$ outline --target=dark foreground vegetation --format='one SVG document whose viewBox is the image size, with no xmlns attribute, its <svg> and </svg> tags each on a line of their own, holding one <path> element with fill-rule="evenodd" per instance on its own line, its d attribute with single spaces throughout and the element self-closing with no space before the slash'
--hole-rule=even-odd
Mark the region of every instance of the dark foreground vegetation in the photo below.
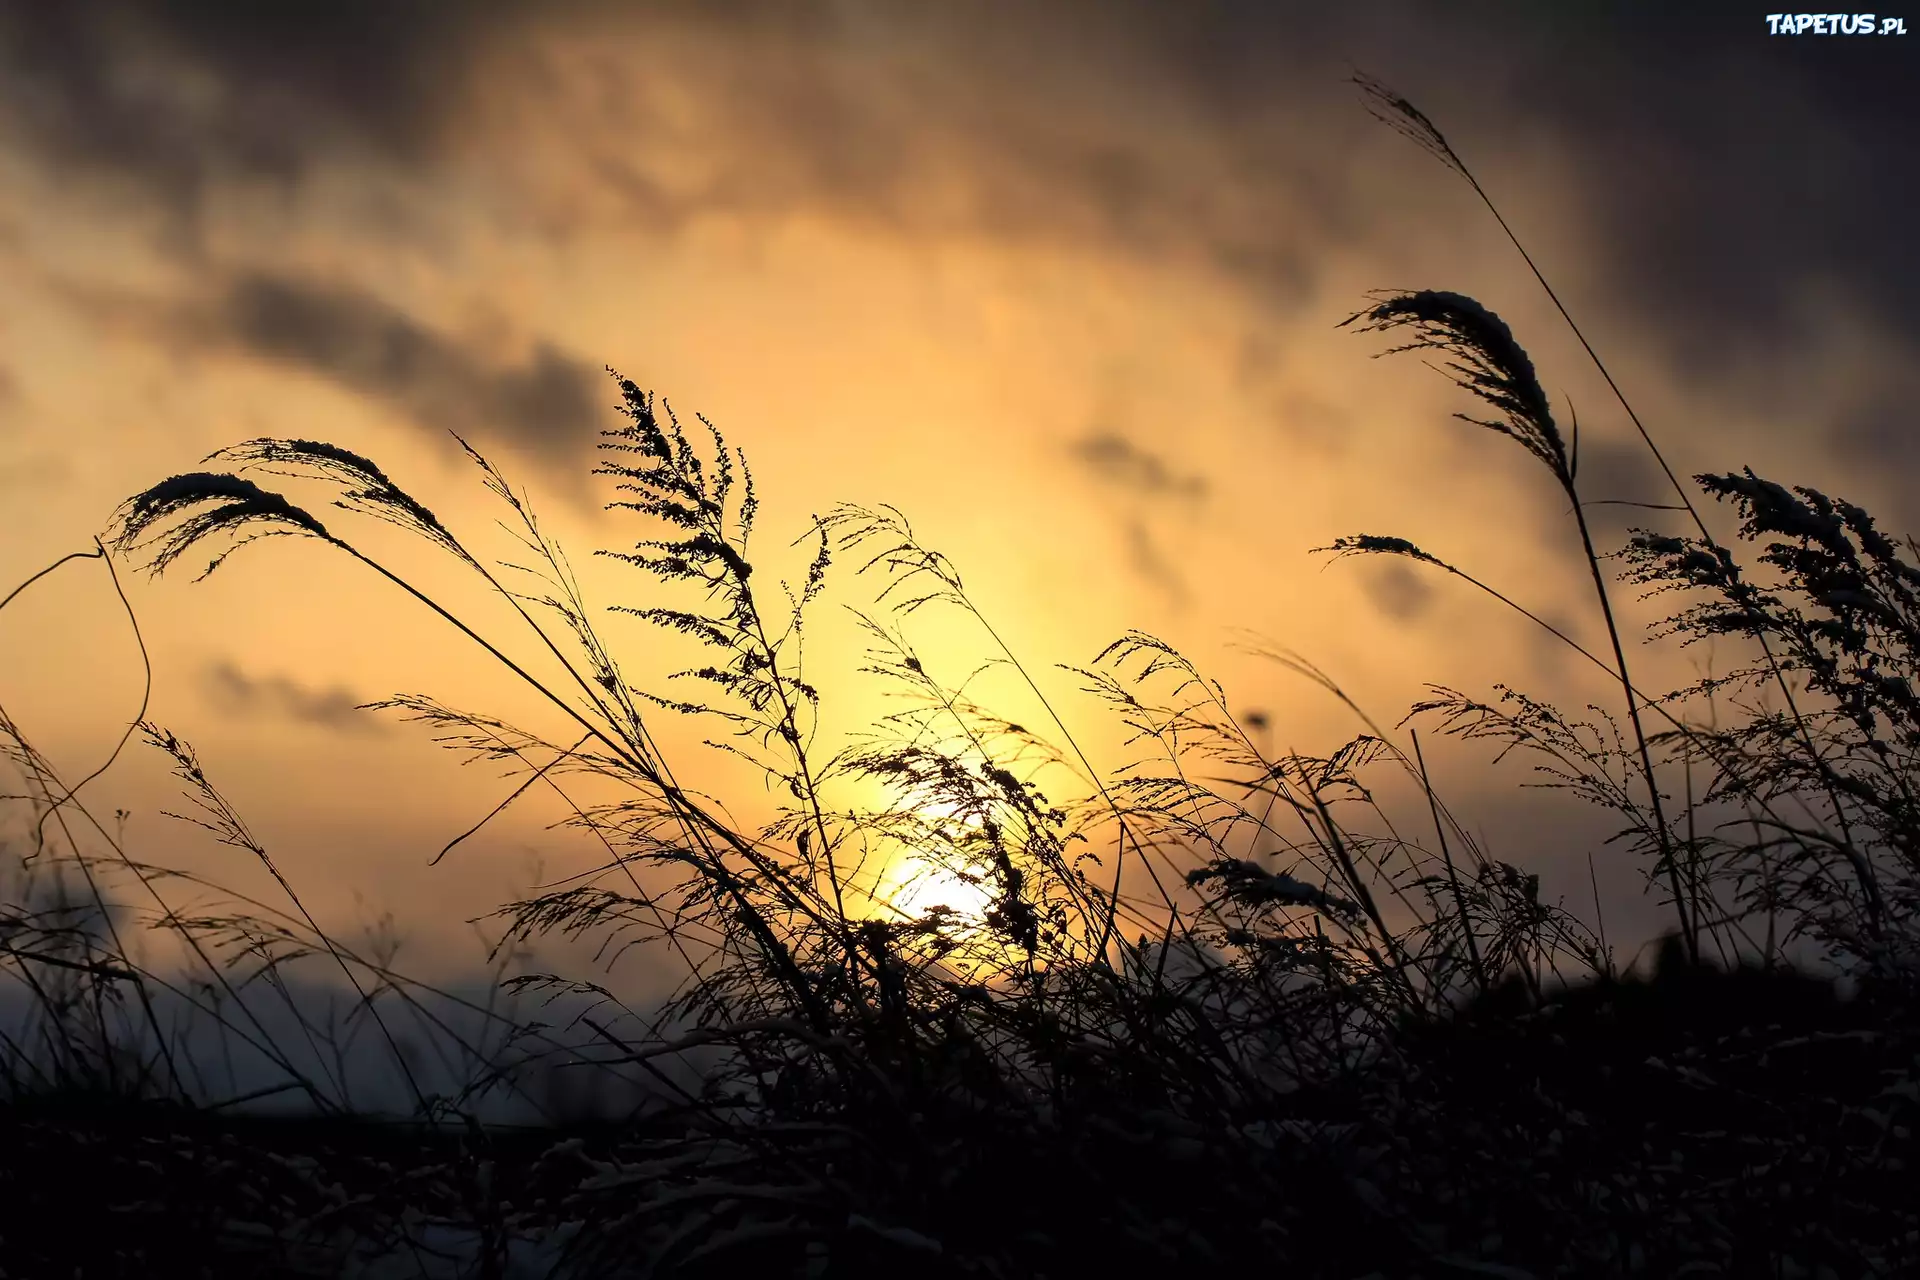
<svg viewBox="0 0 1920 1280">
<path fill-rule="evenodd" d="M 137 860 L 0 712 L 0 738 L 23 781 L 9 860 L 25 872 L 0 908 L 0 961 L 27 1011 L 0 1043 L 0 1273 L 8 1277 L 210 1275 L 1108 1276 L 1268 1273 L 1302 1277 L 1920 1275 L 1920 1203 L 1910 1194 L 1916 1117 L 1916 890 L 1920 888 L 1920 566 L 1859 507 L 1740 472 L 1674 483 L 1677 532 L 1636 531 L 1616 559 L 1594 547 L 1578 482 L 1578 434 L 1563 434 L 1525 354 L 1500 319 L 1461 294 L 1384 296 L 1350 322 L 1435 353 L 1491 414 L 1473 421 L 1524 446 L 1569 498 L 1609 650 L 1574 649 L 1617 685 L 1617 706 L 1579 721 L 1512 689 L 1485 699 L 1439 688 L 1393 733 L 1373 728 L 1325 756 L 1265 756 L 1218 691 L 1162 642 L 1132 632 L 1077 674 L 1133 731 L 1140 762 L 1102 778 L 1056 719 L 1045 734 L 995 716 L 916 655 L 906 618 L 939 609 L 999 644 L 954 570 L 893 511 L 841 507 L 816 520 L 808 576 L 783 594 L 751 572 L 754 493 L 744 459 L 710 428 L 711 450 L 631 381 L 600 472 L 655 535 L 616 555 L 655 580 L 631 613 L 709 651 L 683 679 L 711 686 L 712 700 L 645 692 L 622 671 L 525 498 L 468 449 L 525 543 L 522 565 L 490 567 L 368 459 L 317 441 L 252 440 L 131 498 L 93 558 L 136 557 L 155 572 L 271 534 L 319 538 L 417 598 L 548 699 L 563 730 L 551 740 L 411 694 L 378 705 L 426 724 L 448 747 L 510 767 L 606 852 L 601 872 L 502 908 L 500 956 L 544 934 L 597 937 L 682 964 L 687 980 L 661 1009 L 628 1010 L 591 979 L 513 973 L 483 1002 L 412 985 L 375 951 L 325 935 L 183 741 L 142 717 L 129 733 L 170 757 L 201 826 L 272 870 L 285 904 L 183 905 L 187 879 Z M 1618 816 L 1619 836 L 1598 855 L 1635 859 L 1674 917 L 1659 961 L 1634 969 L 1518 866 L 1488 856 L 1429 785 L 1418 726 L 1535 759 L 1550 781 Z M 837 559 L 883 578 L 867 670 L 913 694 L 911 707 L 831 759 L 811 749 L 820 698 L 799 672 L 798 631 Z M 500 591 L 565 683 L 547 681 L 257 475 L 330 486 L 336 508 L 410 529 Z M 1612 600 L 1621 582 L 1675 595 L 1670 642 L 1720 636 L 1749 655 L 1734 673 L 1661 695 L 1637 686 Z M 774 784 L 780 812 L 756 829 L 677 782 L 649 727 L 661 715 L 707 716 Z M 477 1119 L 490 1096 L 540 1103 L 532 1073 L 557 1061 L 637 1083 L 631 1114 L 512 1130 Z M 981 891 L 983 910 L 889 911 L 874 902 L 874 869 L 904 855 Z M 414 1104 L 406 1124 L 357 1109 L 333 1046 L 354 1035 L 383 1046 Z M 1404 557 L 1465 580 L 1542 627 L 1522 603 L 1399 538 L 1358 534 L 1327 550 Z M 1473 178 L 1424 115 L 1368 81 L 1369 103 L 1470 183 Z M 355 997 L 344 1019 L 305 1009 L 292 972 L 329 970 Z M 211 1026 L 254 1065 L 245 1097 L 181 1028 Z M 177 938 L 188 968 L 141 962 L 135 925 Z M 842 787 L 879 782 L 895 803 L 850 811 Z M 413 1045 L 430 1030 L 455 1046 L 437 1077 Z M 1738 518 L 1733 546 L 1710 533 L 1699 494 Z M 1786 965 L 1790 947 L 1817 954 L 1845 987 Z M 576 804 L 572 781 L 618 797 Z"/>
</svg>

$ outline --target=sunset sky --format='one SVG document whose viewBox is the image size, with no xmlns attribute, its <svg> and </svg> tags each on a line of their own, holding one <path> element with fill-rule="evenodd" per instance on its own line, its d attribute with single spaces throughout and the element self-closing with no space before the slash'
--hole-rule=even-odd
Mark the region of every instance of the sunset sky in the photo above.
<svg viewBox="0 0 1920 1280">
<path fill-rule="evenodd" d="M 1563 417 L 1576 410 L 1591 497 L 1668 501 L 1618 404 L 1471 188 L 1366 112 L 1348 77 L 1370 71 L 1423 108 L 1482 181 L 1681 473 L 1743 467 L 1857 500 L 1897 532 L 1920 527 L 1917 339 L 1920 38 L 1773 38 L 1759 6 L 1710 3 L 506 3 L 9 0 L 0 25 L 0 593 L 104 531 L 116 503 L 225 445 L 261 435 L 328 440 L 371 457 L 481 552 L 512 558 L 497 510 L 448 433 L 458 430 L 524 488 L 598 603 L 647 603 L 648 580 L 587 554 L 658 534 L 615 512 L 589 471 L 597 430 L 619 424 L 610 365 L 745 448 L 763 500 L 757 546 L 769 579 L 805 573 L 809 515 L 839 501 L 896 504 L 959 568 L 980 606 L 1101 761 L 1125 761 L 1117 726 L 1052 663 L 1084 664 L 1130 626 L 1167 638 L 1223 683 L 1235 710 L 1266 709 L 1278 749 L 1330 750 L 1360 726 L 1325 692 L 1236 647 L 1257 636 L 1313 660 L 1387 726 L 1432 682 L 1480 693 L 1501 680 L 1576 707 L 1609 689 L 1537 631 L 1455 580 L 1309 553 L 1345 533 L 1404 535 L 1596 644 L 1601 632 L 1561 495 L 1514 444 L 1449 417 L 1474 405 L 1413 355 L 1375 360 L 1389 340 L 1336 327 L 1380 288 L 1470 293 L 1511 322 Z M 461 970 L 480 954 L 463 919 L 593 859 L 551 795 L 533 798 L 433 869 L 425 864 L 517 784 L 356 703 L 418 690 L 558 736 L 564 728 L 472 645 L 390 585 L 325 546 L 283 539 L 245 548 L 204 583 L 191 563 L 156 581 L 116 564 L 153 661 L 152 717 L 183 737 L 330 928 L 391 911 L 422 974 Z M 103 565 L 76 561 L 0 613 L 0 705 L 73 782 L 104 762 L 141 702 L 139 652 Z M 1518 791 L 1523 769 L 1489 770 L 1483 745 L 1429 747 L 1455 812 L 1582 907 L 1592 816 Z M 136 742 L 85 795 L 101 818 L 125 808 L 130 847 L 265 897 L 265 873 L 160 812 L 181 807 L 164 759 Z M 879 586 L 842 566 L 807 661 L 829 694 L 826 746 L 887 711 L 845 616 Z M 338 513 L 337 529 L 529 657 L 511 614 L 432 550 Z M 909 624 L 952 683 L 990 653 L 988 638 L 958 615 L 926 613 Z M 641 622 L 609 615 L 603 627 L 640 683 L 660 689 L 671 657 Z M 1617 935 L 1662 927 L 1629 868 L 1601 866 Z M 1648 651 L 1648 685 L 1684 682 L 1704 654 Z M 1018 720 L 1040 714 L 1012 683 L 981 690 Z M 671 731 L 697 779 L 698 732 Z M 1609 506 L 1598 523 L 1615 546 L 1628 520 Z"/>
</svg>

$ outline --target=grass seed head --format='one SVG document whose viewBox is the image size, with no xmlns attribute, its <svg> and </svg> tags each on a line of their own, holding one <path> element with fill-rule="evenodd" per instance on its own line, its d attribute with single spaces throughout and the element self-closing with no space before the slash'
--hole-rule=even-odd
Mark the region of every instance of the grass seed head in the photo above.
<svg viewBox="0 0 1920 1280">
<path fill-rule="evenodd" d="M 1570 490 L 1573 480 L 1570 457 L 1531 360 L 1502 319 L 1474 299 L 1451 291 L 1425 290 L 1412 293 L 1379 295 L 1375 306 L 1349 317 L 1340 327 L 1364 321 L 1359 330 L 1365 332 L 1412 328 L 1415 340 L 1381 354 L 1434 348 L 1455 358 L 1447 366 L 1457 384 L 1503 413 L 1504 422 L 1455 416 L 1513 438 L 1552 470 L 1558 480 Z"/>
<path fill-rule="evenodd" d="M 220 450 L 207 459 L 238 462 L 243 470 L 253 468 L 294 478 L 320 478 L 340 485 L 345 490 L 338 507 L 369 514 L 420 534 L 463 559 L 471 559 L 436 515 L 393 482 L 375 463 L 361 455 L 327 442 L 260 438 Z M 479 458 L 463 439 L 458 442 L 472 456 Z"/>
<path fill-rule="evenodd" d="M 211 561 L 202 577 L 212 572 L 238 546 L 259 537 L 302 533 L 333 540 L 324 525 L 307 511 L 241 477 L 225 473 L 195 472 L 168 478 L 129 499 L 115 514 L 116 529 L 107 541 L 125 554 L 146 547 L 154 547 L 146 568 L 156 576 L 194 546 L 214 534 L 259 525 Z M 168 520 L 185 516 L 164 533 L 159 530 Z"/>
</svg>

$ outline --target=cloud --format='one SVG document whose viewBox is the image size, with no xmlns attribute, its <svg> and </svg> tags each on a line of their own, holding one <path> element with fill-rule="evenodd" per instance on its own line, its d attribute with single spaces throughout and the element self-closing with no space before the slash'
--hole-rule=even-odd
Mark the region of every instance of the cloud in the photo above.
<svg viewBox="0 0 1920 1280">
<path fill-rule="evenodd" d="M 15 138 L 58 167 L 122 174 L 141 183 L 177 217 L 190 223 L 215 180 L 230 175 L 290 183 L 302 177 L 315 156 L 350 148 L 413 163 L 432 151 L 476 38 L 498 23 L 507 9 L 493 0 L 467 0 L 461 4 L 393 3 L 388 0 L 293 0 L 269 5 L 231 4 L 223 0 L 65 0 L 57 4 L 7 0 L 0 7 L 0 112 Z"/>
<path fill-rule="evenodd" d="M 1432 605 L 1433 586 L 1427 577 L 1403 562 L 1370 557 L 1371 562 L 1363 566 L 1360 578 L 1362 588 L 1369 600 L 1381 613 L 1397 622 L 1413 622 L 1424 616 Z"/>
<path fill-rule="evenodd" d="M 1352 412 L 1317 396 L 1278 388 L 1265 396 L 1271 402 L 1266 417 L 1273 428 L 1291 447 L 1327 455 L 1343 455 L 1357 434 L 1355 417 Z"/>
<path fill-rule="evenodd" d="M 188 311 L 207 339 L 235 345 L 253 355 L 283 361 L 390 403 L 423 425 L 468 433 L 475 425 L 490 428 L 545 462 L 571 461 L 597 439 L 602 401 L 612 401 L 607 375 L 543 343 L 520 365 L 503 365 L 432 329 L 373 296 L 280 275 L 246 274 L 235 279 L 214 305 Z"/>
<path fill-rule="evenodd" d="M 1167 554 L 1144 520 L 1135 517 L 1127 522 L 1126 533 L 1132 568 L 1139 577 L 1162 591 L 1174 606 L 1184 606 L 1190 602 L 1193 594 L 1191 586 L 1177 564 Z"/>
<path fill-rule="evenodd" d="M 355 708 L 362 700 L 340 685 L 323 690 L 312 689 L 287 676 L 254 677 L 247 674 L 228 659 L 207 664 L 200 679 L 204 695 L 224 714 L 283 718 L 340 732 L 360 734 L 380 734 L 388 731 L 386 724 Z"/>
<path fill-rule="evenodd" d="M 1907 229 L 1920 187 L 1920 144 L 1909 124 L 1920 111 L 1920 82 L 1911 73 L 1911 52 L 1897 39 L 1810 40 L 1767 36 L 1761 11 L 1742 4 L 1662 6 L 1657 16 L 1639 6 L 1565 6 L 1563 34 L 1540 57 L 1517 64 L 1511 92 L 1532 105 L 1532 125 L 1560 134 L 1580 159 L 1581 199 L 1592 220 L 1596 269 L 1585 273 L 1608 307 L 1648 326 L 1681 375 L 1722 375 L 1757 349 L 1776 354 L 1800 348 L 1816 337 L 1802 299 L 1810 282 L 1839 281 L 1850 300 L 1896 332 L 1912 333 L 1902 319 L 1920 272 L 1920 247 Z"/>
<path fill-rule="evenodd" d="M 1197 474 L 1177 474 L 1160 456 L 1110 432 L 1096 432 L 1074 443 L 1072 450 L 1076 458 L 1092 472 L 1108 482 L 1137 495 L 1153 499 L 1169 498 L 1203 502 L 1209 487 L 1205 476 Z"/>
<path fill-rule="evenodd" d="M 1674 516 L 1649 509 L 1648 505 L 1677 505 L 1678 497 L 1642 441 L 1601 439 L 1583 435 L 1580 441 L 1577 482 L 1590 525 L 1602 551 L 1613 551 L 1631 528 L 1669 529 Z M 1556 492 L 1552 519 L 1564 522 L 1568 518 L 1565 500 Z M 1683 484 L 1690 483 L 1686 476 L 1679 477 Z M 1697 496 L 1690 488 L 1688 497 Z"/>
<path fill-rule="evenodd" d="M 1210 488 L 1204 475 L 1177 473 L 1163 458 L 1110 431 L 1096 431 L 1070 445 L 1071 455 L 1086 469 L 1121 494 L 1125 507 L 1123 519 L 1131 566 L 1137 575 L 1163 592 L 1176 607 L 1191 602 L 1193 589 L 1151 525 L 1149 507 L 1179 502 L 1191 509 L 1204 505 Z"/>
<path fill-rule="evenodd" d="M 716 212 L 775 221 L 803 211 L 908 232 L 958 231 L 1199 262 L 1284 308 L 1309 300 L 1329 248 L 1361 242 L 1392 217 L 1351 159 L 1369 128 L 1342 81 L 1349 62 L 1378 70 L 1428 109 L 1501 200 L 1522 200 L 1500 152 L 1517 146 L 1574 158 L 1565 205 L 1587 219 L 1584 281 L 1599 308 L 1630 315 L 1680 372 L 1706 377 L 1754 346 L 1788 350 L 1809 336 L 1795 302 L 1809 279 L 1832 280 L 1891 327 L 1900 324 L 1920 270 L 1920 245 L 1904 228 L 1920 188 L 1919 88 L 1901 40 L 1773 38 L 1751 5 L 1574 0 L 1545 7 L 1470 2 L 1437 10 L 1396 0 L 1346 5 L 1096 6 L 1077 0 L 1022 5 L 627 6 L 575 0 L 541 4 L 304 0 L 238 7 L 223 0 L 0 0 L 0 121 L 45 164 L 129 176 L 189 221 L 223 177 L 297 183 L 319 159 L 352 156 L 385 162 L 425 180 L 450 152 L 479 138 L 506 172 L 531 163 L 549 180 L 522 192 L 562 234 L 601 219 L 669 231 Z"/>
<path fill-rule="evenodd" d="M 309 0 L 237 9 L 218 0 L 79 0 L 59 5 L 0 0 L 0 119 L 11 142 L 54 170 L 114 175 L 141 184 L 197 249 L 209 200 L 223 181 L 268 181 L 294 192 L 318 163 L 345 159 L 385 164 L 421 180 L 478 136 L 504 172 L 529 164 L 551 179 L 521 191 L 551 232 L 579 232 L 597 217 L 673 232 L 695 217 L 729 213 L 767 221 L 828 209 L 844 220 L 906 232 L 963 230 L 1005 238 L 1116 245 L 1140 254 L 1189 253 L 1280 297 L 1299 299 L 1314 279 L 1316 241 L 1364 221 L 1329 174 L 1302 184 L 1270 121 L 1251 127 L 1219 101 L 1193 101 L 1182 70 L 1168 76 L 1160 21 L 1135 16 L 1089 28 L 1083 4 L 1003 7 L 1004 33 L 961 9 L 904 11 L 873 5 L 643 8 L 576 0 L 537 6 L 481 0 L 452 4 Z M 1157 100 L 1180 112 L 1179 137 L 1152 119 Z M 1272 53 L 1298 71 L 1308 53 L 1296 38 Z M 1048 51 L 1068 47 L 1089 55 L 1088 65 L 1064 64 Z M 1313 233 L 1275 237 L 1276 220 Z M 1132 89 L 1152 82 L 1157 92 L 1138 102 Z"/>
<path fill-rule="evenodd" d="M 1839 413 L 1829 436 L 1837 453 L 1870 467 L 1910 476 L 1920 469 L 1920 434 L 1915 431 L 1915 405 L 1920 402 L 1920 378 L 1909 365 L 1885 378 L 1859 386 L 1855 403 Z M 1920 527 L 1920 503 L 1910 482 L 1888 486 L 1884 500 L 1885 509 L 1873 512 L 1901 533 Z M 1828 496 L 1864 501 L 1864 497 L 1834 492 Z"/>
</svg>

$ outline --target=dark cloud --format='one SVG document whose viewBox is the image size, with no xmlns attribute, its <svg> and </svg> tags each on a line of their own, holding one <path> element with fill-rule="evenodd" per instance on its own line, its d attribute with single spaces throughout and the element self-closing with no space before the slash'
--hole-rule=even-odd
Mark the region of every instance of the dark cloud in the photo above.
<svg viewBox="0 0 1920 1280">
<path fill-rule="evenodd" d="M 1073 443 L 1073 455 L 1091 471 L 1104 480 L 1139 496 L 1155 499 L 1172 498 L 1201 501 L 1209 491 L 1206 477 L 1196 474 L 1179 474 L 1160 456 L 1110 432 L 1097 432 Z"/>
<path fill-rule="evenodd" d="M 1615 550 L 1631 528 L 1668 529 L 1672 523 L 1671 514 L 1651 508 L 1677 505 L 1678 497 L 1650 452 L 1639 439 L 1625 440 L 1596 439 L 1583 435 L 1579 447 L 1577 482 L 1590 526 L 1603 551 Z M 1555 518 L 1564 520 L 1568 512 L 1563 500 L 1556 505 Z M 1683 484 L 1690 484 L 1690 477 L 1679 476 Z M 1690 488 L 1688 497 L 1697 497 Z"/>
<path fill-rule="evenodd" d="M 1378 558 L 1364 566 L 1361 575 L 1362 587 L 1371 603 L 1383 614 L 1397 622 L 1415 622 L 1427 613 L 1432 603 L 1433 587 L 1428 578 L 1401 561 Z"/>
<path fill-rule="evenodd" d="M 1604 353 L 1650 352 L 1680 377 L 1727 384 L 1743 360 L 1810 349 L 1820 317 L 1806 301 L 1817 286 L 1910 345 L 1909 300 L 1920 283 L 1920 244 L 1905 227 L 1920 191 L 1920 76 L 1913 75 L 1913 40 L 1769 36 L 1760 9 L 1730 0 L 1563 0 L 1551 5 L 1481 0 L 1438 7 L 1391 0 L 1336 5 L 1235 0 L 1166 7 L 1059 0 L 1047 4 L 622 6 L 575 0 L 542 5 L 491 0 L 297 0 L 266 6 L 207 0 L 0 0 L 0 115 L 12 140 L 49 165 L 124 174 L 189 220 L 212 185 L 230 175 L 295 183 L 319 157 L 371 156 L 428 180 L 483 88 L 491 120 L 546 121 L 519 141 L 561 154 L 559 188 L 523 191 L 531 224 L 561 236 L 602 218 L 669 232 L 711 212 L 774 220 L 801 210 L 910 233 L 952 230 L 1201 263 L 1284 311 L 1312 304 L 1327 253 L 1405 225 L 1407 210 L 1381 198 L 1378 167 L 1352 163 L 1368 123 L 1344 81 L 1349 65 L 1379 72 L 1428 111 L 1513 216 L 1532 198 L 1524 156 L 1566 156 L 1572 191 L 1544 194 L 1583 221 L 1567 235 L 1585 261 L 1556 264 L 1537 226 L 1518 223 L 1551 278 L 1584 286 L 1568 300 Z M 544 411 L 577 393 L 565 359 L 551 353 L 492 391 Z M 1429 174 L 1436 219 L 1477 216 L 1470 192 L 1408 145 L 1400 163 Z M 451 371 L 423 335 L 388 326 L 389 357 Z M 594 37 L 556 54 L 529 33 L 565 27 Z M 520 61 L 475 83 L 482 56 L 505 50 Z M 1390 282 L 1475 291 L 1473 280 Z"/>
<path fill-rule="evenodd" d="M 371 734 L 387 732 L 387 726 L 368 713 L 355 710 L 363 700 L 341 687 L 315 691 L 286 676 L 250 677 L 229 660 L 210 663 L 202 673 L 202 687 L 208 699 L 226 714 L 280 717 L 341 732 Z"/>
<path fill-rule="evenodd" d="M 605 37 L 591 56 L 544 59 L 529 40 L 512 77 L 489 77 L 488 102 L 537 114 L 572 93 L 600 110 L 540 139 L 605 184 L 625 219 L 670 232 L 696 215 L 735 211 L 768 218 L 827 206 L 849 219 L 922 230 L 954 224 L 1003 236 L 1119 243 L 1143 253 L 1190 252 L 1282 300 L 1298 300 L 1313 283 L 1315 240 L 1362 221 L 1325 172 L 1307 184 L 1270 121 L 1252 130 L 1225 98 L 1187 102 L 1221 131 L 1202 150 L 1246 157 L 1244 168 L 1193 173 L 1184 152 L 1125 127 L 1084 128 L 1128 100 L 1128 81 L 1169 79 L 1159 62 L 1180 47 L 1201 58 L 1207 32 L 1083 5 L 998 6 L 999 23 L 962 9 L 823 6 L 632 7 L 577 0 L 552 4 L 375 0 L 237 7 L 219 0 L 80 0 L 56 5 L 0 0 L 0 121 L 45 164 L 132 178 L 174 215 L 185 247 L 200 248 L 197 221 L 210 190 L 224 178 L 262 179 L 293 187 L 319 159 L 356 155 L 429 172 L 472 107 L 477 59 L 523 30 L 592 23 Z M 564 197 L 538 221 L 562 235 L 592 216 Z M 696 70 L 635 76 L 636 60 L 697 54 Z M 1321 218 L 1288 217 L 1294 234 L 1274 236 L 1274 209 L 1331 203 Z M 957 206 L 933 210 L 919 197 L 961 176 L 966 189 Z M 646 161 L 659 148 L 700 155 L 697 179 L 671 159 L 664 174 Z M 701 107 L 690 125 L 672 100 L 685 82 L 697 84 Z M 1268 53 L 1298 69 L 1306 48 L 1292 40 Z M 933 55 L 960 74 L 927 76 L 917 61 Z"/>
<path fill-rule="evenodd" d="M 505 15 L 505 6 L 486 0 L 448 4 L 422 0 L 286 0 L 271 4 L 234 4 L 224 0 L 65 0 L 5 0 L 0 11 L 0 111 L 16 137 L 56 164 L 125 174 L 141 181 L 177 213 L 193 213 L 213 179 L 230 174 L 289 182 L 300 177 L 316 154 L 345 147 L 366 149 L 403 161 L 418 160 L 432 149 L 474 39 Z"/>
<path fill-rule="evenodd" d="M 598 437 L 601 401 L 609 399 L 606 375 L 543 344 L 520 366 L 501 365 L 373 297 L 282 276 L 255 274 L 237 278 L 216 305 L 194 312 L 195 320 L 213 341 L 232 343 L 255 355 L 294 364 L 360 392 L 387 400 L 422 424 L 466 433 L 491 429 L 549 463 L 572 462 Z"/>
<path fill-rule="evenodd" d="M 1436 8 L 1390 0 L 1338 5 L 1221 0 L 1186 6 L 1118 6 L 1071 1 L 981 6 L 762 5 L 628 7 L 575 0 L 545 5 L 488 0 L 295 0 L 264 6 L 213 0 L 0 0 L 0 117 L 47 162 L 128 173 L 179 209 L 192 209 L 221 174 L 297 179 L 317 156 L 349 151 L 429 167 L 467 106 L 480 51 L 527 42 L 526 29 L 592 22 L 602 51 L 586 62 L 529 58 L 525 76 L 485 92 L 537 112 L 567 86 L 591 83 L 602 117 L 551 137 L 649 225 L 674 227 L 695 211 L 835 207 L 850 218 L 1124 245 L 1137 252 L 1191 254 L 1284 306 L 1307 299 L 1326 248 L 1364 238 L 1380 221 L 1349 165 L 1350 140 L 1367 127 L 1343 83 L 1349 63 L 1378 71 L 1426 108 L 1485 179 L 1520 139 L 1576 158 L 1574 206 L 1590 219 L 1602 306 L 1633 317 L 1679 366 L 1704 372 L 1756 345 L 1785 349 L 1808 338 L 1799 293 L 1810 280 L 1834 281 L 1895 322 L 1920 274 L 1920 245 L 1904 229 L 1920 187 L 1920 90 L 1908 39 L 1770 37 L 1759 9 L 1729 1 L 1567 0 L 1551 5 L 1479 1 Z M 701 155 L 703 178 L 670 180 L 644 160 L 658 143 Z M 658 91 L 667 80 L 697 86 L 703 105 L 689 124 Z M 635 75 L 647 56 L 697 58 L 690 70 Z M 923 202 L 922 188 L 961 177 L 959 201 Z"/>
<path fill-rule="evenodd" d="M 1915 407 L 1920 404 L 1920 373 L 1910 364 L 1877 383 L 1859 389 L 1859 400 L 1839 413 L 1829 436 L 1837 453 L 1845 459 L 1892 471 L 1897 476 L 1920 474 L 1920 420 Z M 1890 533 L 1920 532 L 1920 496 L 1914 495 L 1912 483 L 1897 483 L 1884 488 L 1884 508 L 1869 507 Z M 1869 495 L 1830 494 L 1867 505 Z"/>
<path fill-rule="evenodd" d="M 1582 202 L 1593 221 L 1594 251 L 1607 269 L 1589 273 L 1610 308 L 1647 326 L 1681 373 L 1719 374 L 1756 351 L 1789 352 L 1814 338 L 1804 292 L 1811 283 L 1836 283 L 1900 334 L 1920 272 L 1920 246 L 1908 230 L 1920 183 L 1920 87 L 1910 38 L 1773 37 L 1765 30 L 1763 7 L 1715 1 L 1685 5 L 1571 4 L 1538 7 L 1544 40 L 1536 58 L 1513 61 L 1512 98 L 1528 103 L 1528 126 L 1553 128 L 1581 162 Z M 1483 125 L 1480 136 L 1456 138 L 1469 160 L 1499 143 Z"/>
</svg>

